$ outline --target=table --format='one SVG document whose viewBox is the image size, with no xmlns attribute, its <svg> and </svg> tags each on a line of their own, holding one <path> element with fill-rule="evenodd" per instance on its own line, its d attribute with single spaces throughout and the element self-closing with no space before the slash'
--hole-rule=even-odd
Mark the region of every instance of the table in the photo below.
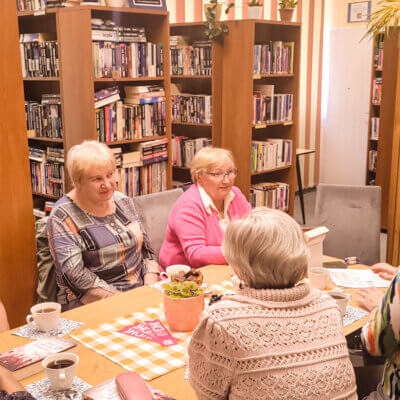
<svg viewBox="0 0 400 400">
<path fill-rule="evenodd" d="M 304 202 L 303 189 L 301 175 L 300 165 L 299 160 L 299 156 L 308 154 L 315 153 L 315 150 L 309 149 L 296 148 L 296 168 L 298 185 L 299 191 L 299 195 L 301 208 L 303 223 L 305 226 L 305 219 Z"/>
<path fill-rule="evenodd" d="M 126 313 L 142 311 L 146 308 L 159 305 L 162 301 L 162 292 L 151 287 L 145 286 L 130 291 L 86 305 L 64 313 L 62 317 L 84 322 L 85 327 L 97 327 L 101 322 L 110 321 Z M 126 370 L 104 357 L 78 343 L 77 352 L 80 358 L 77 371 L 79 377 L 92 385 L 98 384 Z M 153 386 L 179 400 L 195 400 L 196 396 L 188 381 L 184 379 L 185 366 L 148 382 Z M 206 282 L 211 284 L 230 279 L 228 266 L 209 266 L 202 269 Z M 0 352 L 23 344 L 31 340 L 11 335 L 11 331 L 0 333 Z M 371 316 L 368 316 L 344 328 L 344 333 L 347 335 L 357 330 L 366 323 Z M 45 377 L 44 372 L 21 381 L 24 386 Z M 336 260 L 331 257 L 324 257 L 324 261 Z M 355 289 L 345 289 L 346 292 L 353 293 Z M 357 305 L 353 298 L 349 304 Z M 356 266 L 353 268 L 367 268 L 364 266 Z"/>
</svg>

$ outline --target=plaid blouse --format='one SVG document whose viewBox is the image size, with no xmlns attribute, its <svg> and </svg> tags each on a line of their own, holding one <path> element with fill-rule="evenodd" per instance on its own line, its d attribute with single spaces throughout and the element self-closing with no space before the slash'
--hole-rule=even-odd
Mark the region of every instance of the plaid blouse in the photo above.
<svg viewBox="0 0 400 400">
<path fill-rule="evenodd" d="M 35 400 L 28 392 L 24 391 L 15 392 L 11 394 L 9 394 L 6 392 L 2 390 L 0 390 L 0 400 Z"/>
<path fill-rule="evenodd" d="M 50 246 L 55 262 L 57 282 L 61 289 L 66 293 L 64 304 L 69 305 L 63 309 L 72 308 L 83 304 L 79 301 L 88 290 L 97 287 L 113 292 L 117 290 L 124 291 L 144 285 L 144 275 L 148 272 L 159 272 L 155 265 L 147 264 L 145 260 L 156 260 L 154 252 L 144 231 L 132 199 L 119 192 L 115 192 L 113 198 L 115 205 L 115 213 L 104 217 L 97 217 L 84 211 L 68 197 L 64 196 L 57 201 L 50 215 L 47 225 Z M 141 249 L 137 250 L 137 241 L 132 229 L 133 224 L 139 224 L 143 234 L 143 244 Z"/>
<path fill-rule="evenodd" d="M 386 356 L 386 360 L 382 382 L 383 391 L 390 399 L 395 400 L 400 399 L 400 308 L 400 272 L 398 272 L 388 288 L 376 313 L 374 319 L 365 325 L 362 330 L 362 339 L 369 353 L 374 356 Z"/>
</svg>

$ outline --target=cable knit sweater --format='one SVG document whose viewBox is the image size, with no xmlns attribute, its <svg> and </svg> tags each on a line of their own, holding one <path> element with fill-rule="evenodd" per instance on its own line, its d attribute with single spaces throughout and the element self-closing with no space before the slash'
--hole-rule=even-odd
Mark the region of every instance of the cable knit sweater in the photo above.
<svg viewBox="0 0 400 400">
<path fill-rule="evenodd" d="M 199 399 L 262 400 L 298 400 L 357 399 L 354 371 L 350 362 L 339 309 L 333 299 L 303 284 L 293 288 L 281 290 L 260 290 L 245 288 L 233 296 L 227 296 L 204 312 L 201 322 L 194 332 L 189 347 L 189 357 L 190 381 Z"/>
</svg>

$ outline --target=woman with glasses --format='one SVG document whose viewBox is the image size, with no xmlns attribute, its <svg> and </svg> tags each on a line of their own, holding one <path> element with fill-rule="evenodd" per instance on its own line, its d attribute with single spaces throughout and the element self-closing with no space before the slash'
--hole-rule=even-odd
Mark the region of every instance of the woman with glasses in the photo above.
<svg viewBox="0 0 400 400">
<path fill-rule="evenodd" d="M 226 227 L 231 220 L 242 218 L 251 208 L 245 197 L 237 187 L 233 186 L 237 173 L 232 154 L 229 150 L 207 147 L 200 150 L 193 159 L 191 167 L 191 173 L 193 184 L 178 200 L 169 216 L 165 239 L 160 251 L 159 260 L 162 267 L 177 264 L 184 264 L 196 268 L 211 264 L 226 264 L 226 260 L 222 253 L 221 246 Z"/>
</svg>

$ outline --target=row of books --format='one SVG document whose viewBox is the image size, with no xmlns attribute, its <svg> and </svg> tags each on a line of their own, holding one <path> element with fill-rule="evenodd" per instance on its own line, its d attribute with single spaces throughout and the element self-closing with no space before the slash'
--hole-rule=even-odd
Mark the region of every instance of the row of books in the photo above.
<svg viewBox="0 0 400 400">
<path fill-rule="evenodd" d="M 263 183 L 253 184 L 250 189 L 250 203 L 252 207 L 257 207 L 264 206 L 269 208 L 282 210 L 286 212 L 289 208 L 289 185 L 285 183 L 281 182 L 269 182 L 267 183 Z"/>
<path fill-rule="evenodd" d="M 212 96 L 208 95 L 181 94 L 177 95 L 172 95 L 172 118 L 173 122 L 190 123 L 203 123 L 208 124 L 212 123 Z"/>
<path fill-rule="evenodd" d="M 273 169 L 291 165 L 293 147 L 292 149 L 292 140 L 282 139 L 267 139 L 264 141 L 252 141 L 251 148 L 251 173 L 266 171 Z"/>
<path fill-rule="evenodd" d="M 27 131 L 34 131 L 33 137 L 62 138 L 62 122 L 61 99 L 59 94 L 42 94 L 41 104 L 35 101 L 25 101 L 25 108 L 27 127 Z"/>
<path fill-rule="evenodd" d="M 253 124 L 259 124 L 275 122 L 291 122 L 293 113 L 293 94 L 274 94 L 274 85 L 255 85 L 253 95 Z"/>
<path fill-rule="evenodd" d="M 129 27 L 117 25 L 114 21 L 110 20 L 104 20 L 100 18 L 92 18 L 91 22 L 92 32 L 92 41 L 125 42 L 131 42 L 144 43 L 148 40 L 146 40 L 145 28 L 142 26 L 131 26 Z"/>
<path fill-rule="evenodd" d="M 17 10 L 20 11 L 33 11 L 44 10 L 46 7 L 46 0 L 17 0 Z"/>
<path fill-rule="evenodd" d="M 194 43 L 193 45 L 180 48 L 171 48 L 170 52 L 171 54 L 171 75 L 195 75 L 208 76 L 212 74 L 212 48 L 210 44 L 202 46 L 198 46 Z"/>
<path fill-rule="evenodd" d="M 124 101 L 120 100 L 120 92 L 117 86 L 101 90 L 95 93 L 96 117 L 96 125 L 97 135 L 100 142 L 111 143 L 115 141 L 138 139 L 151 136 L 165 136 L 166 129 L 165 92 L 161 86 L 126 86 L 124 90 L 126 94 Z"/>
<path fill-rule="evenodd" d="M 375 172 L 376 170 L 377 155 L 377 151 L 375 150 L 370 150 L 368 153 L 368 170 L 371 171 Z"/>
<path fill-rule="evenodd" d="M 56 41 L 36 41 L 32 42 L 21 42 L 20 47 L 22 70 L 23 78 L 32 77 L 59 77 L 58 45 Z"/>
<path fill-rule="evenodd" d="M 374 49 L 374 68 L 380 70 L 383 68 L 383 53 L 384 45 L 383 34 L 382 37 L 377 36 L 376 46 Z"/>
<path fill-rule="evenodd" d="M 373 80 L 372 97 L 372 103 L 375 104 L 380 104 L 381 100 L 382 92 L 382 79 L 381 77 L 377 77 Z"/>
<path fill-rule="evenodd" d="M 129 77 L 136 78 L 140 77 L 159 76 L 163 76 L 163 46 L 149 42 L 145 43 L 120 43 L 101 41 L 92 43 L 94 74 L 94 78 L 108 78 Z"/>
<path fill-rule="evenodd" d="M 183 167 L 190 167 L 192 160 L 194 156 L 201 148 L 206 147 L 210 147 L 212 144 L 212 140 L 208 138 L 200 138 L 192 139 L 188 137 L 182 136 L 176 136 L 172 138 L 172 164 L 176 166 Z"/>
<path fill-rule="evenodd" d="M 33 147 L 29 147 L 29 154 L 31 174 L 32 191 L 39 193 L 52 195 L 59 197 L 63 195 L 64 191 L 64 154 L 63 149 L 49 147 L 45 150 Z"/>
<path fill-rule="evenodd" d="M 371 124 L 370 139 L 373 140 L 378 140 L 379 136 L 379 130 L 380 118 L 378 117 L 372 117 L 371 120 Z"/>
<path fill-rule="evenodd" d="M 49 214 L 54 206 L 55 202 L 53 201 L 45 201 L 44 210 L 40 210 L 39 208 L 33 208 L 33 213 L 36 218 L 40 218 L 44 217 Z"/>
<path fill-rule="evenodd" d="M 294 42 L 271 41 L 267 44 L 256 44 L 254 47 L 254 75 L 267 74 L 293 74 L 294 44 Z"/>
</svg>

